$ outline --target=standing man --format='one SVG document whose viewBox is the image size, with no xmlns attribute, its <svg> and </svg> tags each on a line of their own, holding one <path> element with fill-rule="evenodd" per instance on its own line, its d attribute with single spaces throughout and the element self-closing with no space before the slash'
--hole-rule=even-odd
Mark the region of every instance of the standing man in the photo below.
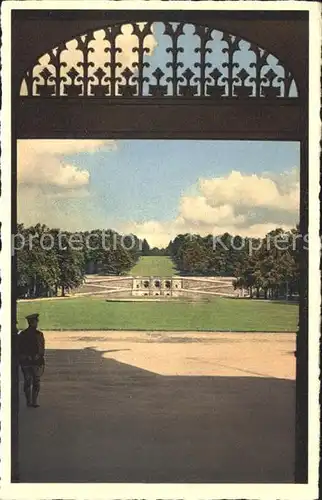
<svg viewBox="0 0 322 500">
<path fill-rule="evenodd" d="M 24 391 L 26 398 L 27 406 L 36 408 L 39 407 L 37 400 L 40 388 L 40 379 L 44 371 L 44 363 L 45 343 L 43 333 L 37 329 L 39 317 L 39 314 L 32 314 L 26 317 L 29 326 L 18 335 L 18 349 L 19 361 L 24 377 Z"/>
</svg>

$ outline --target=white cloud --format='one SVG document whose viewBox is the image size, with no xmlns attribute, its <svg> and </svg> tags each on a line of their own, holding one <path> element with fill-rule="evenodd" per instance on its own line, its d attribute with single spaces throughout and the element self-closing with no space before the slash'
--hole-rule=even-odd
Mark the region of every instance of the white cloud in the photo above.
<svg viewBox="0 0 322 500">
<path fill-rule="evenodd" d="M 228 224 L 238 224 L 244 222 L 244 215 L 235 215 L 233 206 L 226 203 L 212 207 L 207 197 L 205 196 L 191 196 L 189 197 L 182 197 L 179 210 L 180 214 L 187 223 L 198 223 L 202 225 L 215 225 L 224 226 Z"/>
<path fill-rule="evenodd" d="M 261 237 L 277 227 L 282 227 L 286 230 L 292 229 L 298 220 L 300 192 L 299 187 L 299 170 L 295 168 L 280 174 L 245 175 L 237 171 L 233 171 L 225 177 L 199 179 L 196 196 L 182 196 L 179 203 L 178 214 L 174 220 L 165 222 L 151 221 L 140 223 L 130 222 L 124 229 L 147 239 L 151 246 L 164 246 L 179 233 L 197 233 L 204 236 L 208 234 L 218 235 L 227 232 L 240 236 Z"/>
<path fill-rule="evenodd" d="M 167 245 L 169 241 L 169 235 L 173 233 L 173 228 L 176 224 L 175 221 L 168 224 L 154 220 L 149 221 L 141 223 L 131 222 L 122 226 L 120 230 L 127 234 L 131 233 L 137 235 L 140 239 L 146 238 L 150 245 L 151 246 L 156 246 L 161 247 Z"/>
<path fill-rule="evenodd" d="M 80 153 L 93 153 L 99 150 L 114 150 L 117 142 L 110 140 L 19 140 L 17 148 L 18 164 L 17 172 L 18 178 L 18 221 L 27 224 L 33 224 L 40 221 L 50 225 L 60 226 L 64 225 L 67 228 L 82 227 L 82 223 L 89 226 L 90 222 L 89 216 L 90 208 L 86 204 L 82 207 L 77 206 L 77 200 L 89 197 L 89 190 L 90 176 L 89 172 L 66 160 L 64 156 Z M 63 198 L 65 202 L 65 206 L 57 202 Z"/>
<path fill-rule="evenodd" d="M 35 159 L 23 164 L 23 167 L 18 170 L 18 181 L 21 187 L 32 185 L 42 185 L 48 188 L 54 187 L 62 189 L 75 189 L 88 185 L 89 181 L 89 174 L 87 170 L 82 170 L 71 164 L 65 164 L 57 158 L 44 155 L 38 155 Z"/>
<path fill-rule="evenodd" d="M 299 181 L 294 178 L 294 174 L 292 171 L 289 176 L 285 173 L 282 174 L 281 179 L 272 178 L 255 175 L 244 175 L 237 171 L 233 171 L 226 177 L 221 177 L 213 179 L 202 179 L 199 184 L 201 193 L 205 196 L 209 205 L 213 207 L 221 206 L 224 203 L 229 203 L 233 205 L 244 207 L 256 207 L 277 208 L 289 211 L 297 211 L 299 202 Z"/>
<path fill-rule="evenodd" d="M 94 153 L 101 149 L 108 150 L 115 150 L 117 146 L 115 140 L 94 140 L 90 139 L 86 140 L 64 139 L 35 139 L 31 140 L 19 140 L 18 143 L 19 147 L 24 154 L 43 154 L 64 155 L 80 153 L 84 152 L 89 153 Z"/>
<path fill-rule="evenodd" d="M 63 156 L 79 153 L 93 153 L 103 148 L 108 150 L 115 149 L 116 145 L 115 141 L 91 140 L 18 140 L 18 182 L 21 187 L 33 185 L 52 187 L 69 190 L 73 190 L 86 187 L 89 182 L 89 172 L 65 161 Z"/>
<path fill-rule="evenodd" d="M 238 235 L 246 237 L 264 237 L 268 233 L 278 227 L 282 227 L 286 231 L 290 230 L 295 227 L 296 222 L 295 220 L 294 224 L 289 225 L 281 222 L 280 224 L 274 223 L 269 222 L 260 224 L 252 224 L 247 227 L 238 230 Z M 231 232 L 234 233 L 234 231 Z"/>
</svg>

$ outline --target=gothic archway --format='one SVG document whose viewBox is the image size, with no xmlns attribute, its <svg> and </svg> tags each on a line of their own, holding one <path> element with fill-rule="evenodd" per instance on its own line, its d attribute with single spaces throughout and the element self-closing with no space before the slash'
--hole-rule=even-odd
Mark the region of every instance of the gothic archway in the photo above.
<svg viewBox="0 0 322 500">
<path fill-rule="evenodd" d="M 307 204 L 308 48 L 308 14 L 304 12 L 288 12 L 146 11 L 18 11 L 12 13 L 12 88 L 13 190 L 16 177 L 16 140 L 26 138 L 104 138 L 108 137 L 205 139 L 288 140 L 301 142 L 301 208 L 300 232 L 306 235 L 308 222 Z M 297 482 L 306 482 L 307 476 L 299 467 L 301 458 L 307 464 L 307 256 L 303 255 L 301 274 L 300 335 L 298 339 L 297 374 Z M 157 25 L 161 27 L 161 36 L 166 39 L 163 63 L 153 65 L 152 58 L 146 51 L 145 43 Z M 118 43 L 126 26 L 130 27 L 130 36 L 134 37 L 132 60 L 126 63 L 119 58 L 124 52 Z M 95 42 L 100 35 L 104 48 L 102 61 L 95 60 Z M 12 232 L 16 233 L 16 206 L 14 201 L 12 207 Z M 72 49 L 78 53 L 76 58 L 68 60 L 68 52 Z M 17 381 L 17 368 L 13 363 L 13 382 Z M 242 48 L 249 56 L 238 60 Z M 13 287 L 12 305 L 15 312 L 15 291 Z M 16 317 L 14 312 L 12 321 L 14 332 Z M 13 412 L 18 403 L 13 396 Z M 191 59 L 185 57 L 187 46 Z M 15 264 L 13 259 L 13 284 Z M 185 36 L 187 44 L 181 43 Z"/>
<path fill-rule="evenodd" d="M 112 136 L 120 137 L 128 134 L 132 137 L 185 138 L 301 140 L 305 129 L 307 76 L 305 69 L 305 58 L 294 60 L 294 46 L 285 48 L 281 27 L 275 16 L 256 20 L 256 30 L 250 16 L 235 16 L 239 13 L 216 13 L 210 17 L 201 12 L 178 13 L 150 12 L 125 14 L 117 11 L 92 13 L 86 23 L 85 18 L 71 21 L 67 14 L 56 11 L 49 18 L 38 21 L 39 13 L 23 19 L 18 16 L 15 24 L 17 32 L 13 45 L 17 58 L 13 73 L 13 84 L 16 113 L 16 129 L 18 137 L 68 137 L 72 134 L 75 138 Z M 296 37 L 299 41 L 297 50 L 304 55 L 306 50 L 303 22 L 297 17 L 290 19 L 288 14 L 283 25 L 283 36 Z M 28 33 L 28 23 L 30 30 L 36 26 L 39 33 L 46 27 L 46 37 L 36 50 L 31 43 L 36 33 Z M 151 42 L 157 30 L 159 46 L 151 48 Z M 26 50 L 23 45 L 27 32 L 30 43 Z M 48 46 L 50 38 L 57 40 L 52 46 Z M 64 22 L 57 23 L 59 15 Z M 180 104 L 180 114 L 176 111 Z M 257 29 L 260 22 L 262 30 Z"/>
</svg>

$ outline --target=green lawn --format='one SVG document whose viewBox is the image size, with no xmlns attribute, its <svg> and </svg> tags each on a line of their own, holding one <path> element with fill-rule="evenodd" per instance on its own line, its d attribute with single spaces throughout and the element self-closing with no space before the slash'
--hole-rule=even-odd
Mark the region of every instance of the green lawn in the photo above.
<svg viewBox="0 0 322 500">
<path fill-rule="evenodd" d="M 140 302 L 106 302 L 103 298 L 84 297 L 62 300 L 35 300 L 31 302 L 18 302 L 18 309 L 19 328 L 25 327 L 26 322 L 23 317 L 33 312 L 40 312 L 40 328 L 45 330 L 56 329 L 82 329 L 86 330 L 105 329 L 182 330 L 282 331 L 296 331 L 298 316 L 298 306 L 293 304 L 287 304 L 259 301 L 243 300 L 224 298 L 217 298 L 209 302 L 152 302 L 148 303 Z"/>
<path fill-rule="evenodd" d="M 133 276 L 152 276 L 169 277 L 177 274 L 176 270 L 171 259 L 165 256 L 148 256 L 144 257 L 141 257 L 137 264 L 132 268 L 129 274 Z"/>
</svg>

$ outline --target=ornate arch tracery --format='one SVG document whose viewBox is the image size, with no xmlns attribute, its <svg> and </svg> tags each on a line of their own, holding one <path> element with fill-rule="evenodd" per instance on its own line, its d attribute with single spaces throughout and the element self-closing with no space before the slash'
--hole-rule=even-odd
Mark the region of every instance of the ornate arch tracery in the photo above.
<svg viewBox="0 0 322 500">
<path fill-rule="evenodd" d="M 59 97 L 162 98 L 177 97 L 198 99 L 205 98 L 210 100 L 260 98 L 269 99 L 298 99 L 298 91 L 294 77 L 290 71 L 281 61 L 264 49 L 235 35 L 202 24 L 183 22 L 150 22 L 118 23 L 96 30 L 91 30 L 68 41 L 62 42 L 45 54 L 41 55 L 36 63 L 25 72 L 20 90 L 20 96 L 37 97 Z"/>
</svg>

